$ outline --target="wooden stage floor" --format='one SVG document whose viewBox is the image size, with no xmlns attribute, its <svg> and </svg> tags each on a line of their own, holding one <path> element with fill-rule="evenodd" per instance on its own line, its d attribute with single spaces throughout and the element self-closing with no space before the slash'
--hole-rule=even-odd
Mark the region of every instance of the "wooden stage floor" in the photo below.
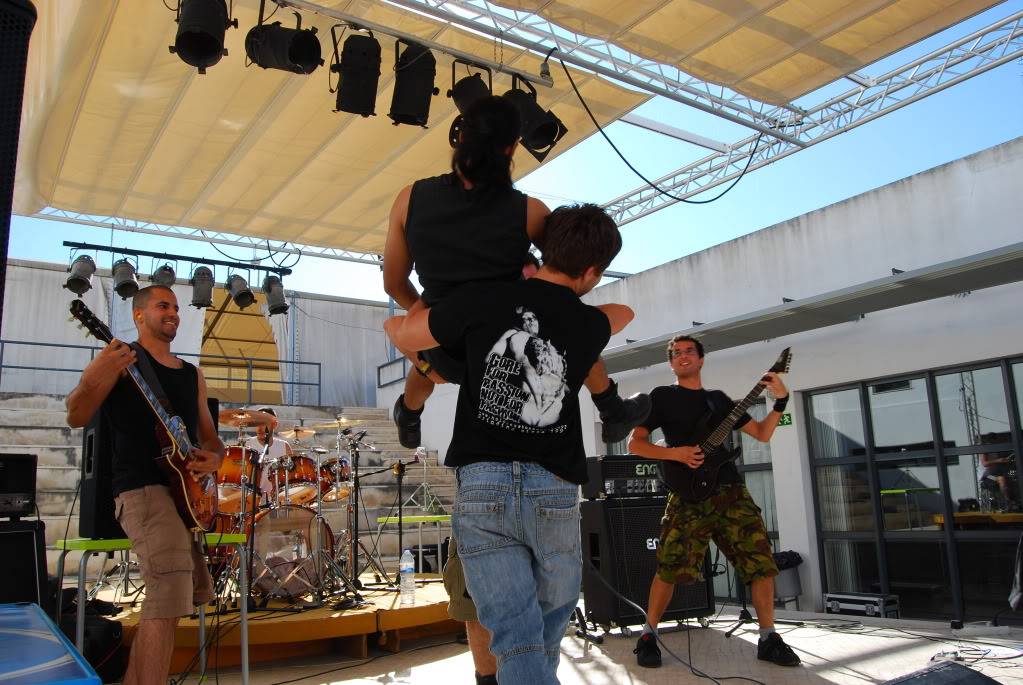
<svg viewBox="0 0 1023 685">
<path fill-rule="evenodd" d="M 463 633 L 463 624 L 450 620 L 447 614 L 448 596 L 437 574 L 418 574 L 417 582 L 414 606 L 401 607 L 399 592 L 368 588 L 361 591 L 366 604 L 358 608 L 334 609 L 329 606 L 341 600 L 342 596 L 330 599 L 325 607 L 298 611 L 285 611 L 287 604 L 274 600 L 264 609 L 250 610 L 248 621 L 250 663 L 321 654 L 336 654 L 356 658 L 366 658 L 372 639 L 375 646 L 396 652 L 401 650 L 401 640 L 440 634 Z M 207 614 L 207 667 L 239 665 L 240 661 L 239 615 L 236 609 L 221 615 Z M 192 669 L 197 659 L 199 640 L 198 618 L 181 619 L 177 631 L 171 673 Z M 124 646 L 129 645 L 139 618 L 139 607 L 129 608 L 112 618 L 121 622 L 124 628 Z M 363 577 L 363 583 L 372 582 L 373 577 Z"/>
</svg>

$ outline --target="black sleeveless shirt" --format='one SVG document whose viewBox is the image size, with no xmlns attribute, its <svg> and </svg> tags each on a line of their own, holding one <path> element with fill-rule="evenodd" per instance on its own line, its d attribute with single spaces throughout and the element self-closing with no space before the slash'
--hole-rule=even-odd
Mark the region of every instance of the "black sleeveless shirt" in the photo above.
<svg viewBox="0 0 1023 685">
<path fill-rule="evenodd" d="M 166 477 L 153 460 L 160 455 L 161 447 L 157 431 L 162 431 L 158 420 L 130 377 L 120 379 L 102 405 L 101 410 L 106 426 L 111 432 L 112 458 L 112 487 L 114 495 L 148 485 L 168 484 Z M 186 426 L 188 435 L 194 446 L 198 446 L 198 377 L 196 368 L 187 362 L 179 369 L 162 366 L 142 347 L 172 407 L 172 414 L 179 416 Z"/>
<path fill-rule="evenodd" d="M 412 185 L 405 227 L 406 239 L 423 292 L 422 299 L 430 307 L 460 285 L 475 282 L 515 281 L 521 278 L 521 270 L 530 246 L 530 239 L 526 230 L 527 196 L 514 188 L 488 189 L 465 189 L 454 172 L 417 181 Z"/>
</svg>

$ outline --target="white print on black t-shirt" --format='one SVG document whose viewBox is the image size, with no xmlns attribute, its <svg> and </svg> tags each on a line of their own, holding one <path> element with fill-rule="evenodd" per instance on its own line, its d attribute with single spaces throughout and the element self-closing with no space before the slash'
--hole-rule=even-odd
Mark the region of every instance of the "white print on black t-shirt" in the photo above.
<svg viewBox="0 0 1023 685">
<path fill-rule="evenodd" d="M 516 314 L 520 317 L 521 323 L 502 334 L 487 355 L 486 367 L 480 389 L 479 419 L 497 427 L 518 432 L 536 434 L 560 433 L 566 430 L 566 424 L 557 425 L 568 389 L 564 353 L 560 352 L 553 343 L 540 337 L 540 325 L 535 313 L 523 307 L 516 307 Z"/>
</svg>

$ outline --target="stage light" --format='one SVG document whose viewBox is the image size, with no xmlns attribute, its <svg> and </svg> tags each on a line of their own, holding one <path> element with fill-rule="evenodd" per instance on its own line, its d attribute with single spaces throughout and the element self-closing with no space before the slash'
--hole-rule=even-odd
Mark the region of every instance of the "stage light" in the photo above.
<svg viewBox="0 0 1023 685">
<path fill-rule="evenodd" d="M 227 28 L 232 26 L 237 28 L 239 22 L 230 19 L 226 0 L 179 0 L 177 18 L 178 28 L 174 45 L 169 48 L 171 52 L 177 54 L 185 63 L 197 68 L 200 74 L 204 74 L 207 68 L 218 63 L 223 56 L 227 55 L 227 51 L 224 47 L 224 39 Z"/>
<path fill-rule="evenodd" d="M 255 297 L 248 285 L 246 279 L 237 274 L 233 274 L 228 278 L 227 287 L 231 297 L 238 307 L 243 310 L 254 303 Z"/>
<path fill-rule="evenodd" d="M 543 110 L 536 102 L 536 89 L 527 81 L 521 81 L 528 90 L 517 87 L 521 80 L 517 77 L 513 77 L 513 87 L 502 96 L 513 102 L 519 112 L 521 121 L 520 138 L 523 147 L 539 162 L 543 162 L 555 145 L 567 132 L 567 128 L 552 112 Z"/>
<path fill-rule="evenodd" d="M 192 293 L 191 306 L 198 308 L 204 308 L 212 306 L 212 292 L 215 285 L 214 275 L 211 269 L 205 266 L 199 266 L 194 270 L 190 282 L 193 289 Z"/>
<path fill-rule="evenodd" d="M 452 88 L 447 92 L 447 96 L 452 98 L 460 114 L 464 114 L 471 105 L 480 100 L 491 95 L 492 91 L 492 78 L 491 69 L 455 58 L 452 63 Z M 455 77 L 456 64 L 462 64 L 466 66 L 484 70 L 487 74 L 488 80 L 485 84 L 479 71 L 466 76 L 456 82 Z"/>
<path fill-rule="evenodd" d="M 425 128 L 428 121 L 431 97 L 439 93 L 439 89 L 435 88 L 436 61 L 430 50 L 423 46 L 409 41 L 397 40 L 395 44 L 396 61 L 394 90 L 388 115 L 396 125 L 405 124 L 421 126 Z M 398 56 L 398 43 L 406 43 L 406 49 Z"/>
<path fill-rule="evenodd" d="M 316 27 L 304 31 L 301 27 L 301 16 L 296 11 L 297 24 L 295 29 L 285 28 L 279 21 L 272 24 L 263 24 L 263 2 L 261 2 L 259 24 L 250 29 L 245 38 L 245 49 L 248 60 L 265 69 L 276 69 L 301 74 L 310 74 L 319 66 L 323 64 L 320 42 L 316 36 Z"/>
<path fill-rule="evenodd" d="M 150 277 L 151 282 L 158 285 L 170 288 L 176 283 L 176 274 L 174 268 L 169 264 L 164 264 L 157 268 Z"/>
<path fill-rule="evenodd" d="M 282 314 L 286 314 L 289 308 L 285 301 L 285 295 L 281 278 L 273 274 L 268 274 L 264 279 L 262 285 L 262 289 L 266 296 L 269 315 Z"/>
<path fill-rule="evenodd" d="M 336 25 L 332 30 L 335 60 L 331 67 L 331 71 L 340 75 L 337 91 L 336 107 L 334 111 L 341 111 L 360 115 L 364 117 L 375 115 L 375 106 L 381 63 L 381 46 L 370 31 L 368 35 L 352 34 L 346 39 L 339 58 L 337 53 Z"/>
<path fill-rule="evenodd" d="M 134 296 L 139 291 L 139 285 L 136 275 L 136 268 L 128 259 L 121 259 L 113 263 L 112 270 L 113 288 L 116 293 L 124 300 Z"/>
<path fill-rule="evenodd" d="M 94 260 L 88 255 L 83 254 L 74 259 L 68 268 L 69 274 L 63 287 L 69 290 L 80 297 L 92 287 L 92 277 L 96 270 L 96 266 Z"/>
</svg>

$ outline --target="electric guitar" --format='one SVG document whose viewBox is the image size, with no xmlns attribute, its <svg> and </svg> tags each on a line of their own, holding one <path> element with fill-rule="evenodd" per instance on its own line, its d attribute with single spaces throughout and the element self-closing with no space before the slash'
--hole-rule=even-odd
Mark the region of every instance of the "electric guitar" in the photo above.
<svg viewBox="0 0 1023 685">
<path fill-rule="evenodd" d="M 737 403 L 728 415 L 713 430 L 708 424 L 714 412 L 709 411 L 700 419 L 694 432 L 694 444 L 699 446 L 704 456 L 704 462 L 696 469 L 677 461 L 659 461 L 660 478 L 669 489 L 684 501 L 699 502 L 709 497 L 717 490 L 719 473 L 722 466 L 736 459 L 741 453 L 740 449 L 729 450 L 723 446 L 735 424 L 763 392 L 767 384 L 762 378 L 743 400 Z M 768 372 L 785 373 L 789 370 L 792 356 L 789 348 L 785 348 Z"/>
<path fill-rule="evenodd" d="M 184 422 L 179 417 L 170 415 L 143 377 L 137 365 L 130 365 L 126 371 L 159 421 L 158 433 L 162 447 L 160 456 L 156 458 L 157 463 L 168 479 L 170 491 L 179 514 L 189 531 L 208 531 L 213 525 L 218 510 L 216 476 L 213 472 L 193 475 L 188 469 L 193 447 L 188 436 Z M 93 336 L 105 343 L 110 343 L 114 338 L 108 326 L 97 318 L 81 300 L 75 299 L 70 306 L 70 312 Z"/>
</svg>

